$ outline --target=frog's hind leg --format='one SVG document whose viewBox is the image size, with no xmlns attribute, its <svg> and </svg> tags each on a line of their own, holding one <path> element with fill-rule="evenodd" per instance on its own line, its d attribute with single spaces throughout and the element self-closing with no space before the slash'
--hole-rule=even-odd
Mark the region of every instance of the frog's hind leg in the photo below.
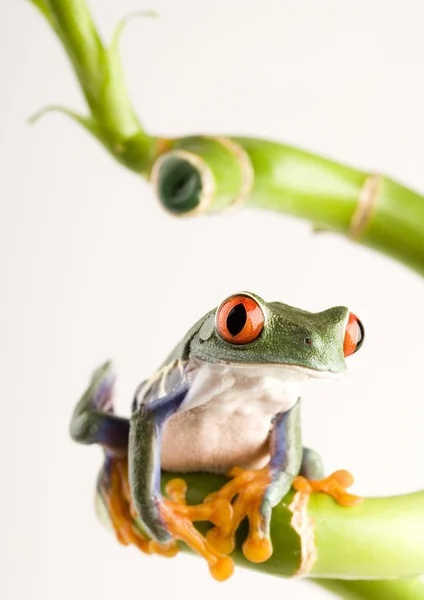
<svg viewBox="0 0 424 600">
<path fill-rule="evenodd" d="M 127 463 L 129 428 L 129 420 L 118 416 L 114 414 L 113 399 L 113 390 L 115 378 L 112 369 L 111 363 L 107 362 L 95 371 L 87 389 L 79 401 L 72 416 L 70 428 L 71 437 L 76 441 L 83 444 L 97 444 L 103 447 L 105 454 L 105 460 L 97 482 L 97 508 L 100 517 L 106 518 L 114 530 L 117 538 L 124 545 L 134 544 L 144 552 L 149 552 L 149 540 L 135 529 L 131 512 L 131 503 L 128 488 Z"/>
<path fill-rule="evenodd" d="M 325 478 L 323 464 L 321 458 L 318 453 L 308 448 L 303 448 L 302 464 L 299 476 L 294 479 L 293 483 L 293 487 L 296 491 L 308 493 L 317 492 L 325 493 L 331 496 L 340 504 L 344 506 L 354 506 L 362 502 L 363 498 L 349 493 L 345 490 L 353 485 L 354 480 L 352 476 L 348 471 L 342 470 L 337 471 Z"/>
<path fill-rule="evenodd" d="M 97 501 L 99 517 L 103 520 L 106 512 L 108 523 L 112 527 L 119 542 L 124 545 L 128 545 L 133 544 L 143 552 L 151 554 L 150 540 L 142 534 L 137 526 L 134 513 L 132 508 L 128 485 L 127 462 L 127 458 L 115 456 L 113 453 L 107 452 L 104 464 L 97 481 Z"/>
<path fill-rule="evenodd" d="M 115 415 L 113 405 L 113 390 L 115 379 L 111 363 L 107 362 L 95 371 L 88 387 L 76 406 L 71 419 L 70 430 L 71 437 L 78 443 L 87 444 L 99 444 L 106 450 L 116 454 L 128 454 L 129 420 Z"/>
</svg>

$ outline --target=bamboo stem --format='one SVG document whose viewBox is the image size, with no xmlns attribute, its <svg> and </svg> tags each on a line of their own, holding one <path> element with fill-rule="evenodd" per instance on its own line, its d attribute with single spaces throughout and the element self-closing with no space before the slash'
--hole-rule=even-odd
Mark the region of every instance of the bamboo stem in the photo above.
<svg viewBox="0 0 424 600">
<path fill-rule="evenodd" d="M 275 142 L 249 138 L 230 138 L 247 156 L 250 161 L 254 176 L 252 188 L 244 201 L 244 206 L 277 211 L 311 221 L 318 228 L 337 232 L 382 252 L 406 264 L 424 275 L 424 197 L 387 177 L 375 176 L 325 158 Z M 204 212 L 213 212 L 230 206 L 237 192 L 233 181 L 232 197 L 228 192 L 229 173 L 222 175 L 220 165 L 223 148 L 218 149 L 217 139 L 223 139 L 197 136 L 168 141 L 168 152 L 159 159 L 163 167 L 182 150 L 200 158 L 211 171 L 215 181 L 215 192 Z M 164 196 L 159 188 L 160 182 L 178 180 L 185 161 L 181 160 L 180 168 L 171 173 L 156 174 L 155 184 L 160 199 L 168 210 L 173 211 L 173 198 L 171 194 Z M 236 165 L 236 159 L 227 152 L 227 167 L 232 166 L 232 179 L 240 178 L 240 165 Z M 361 209 L 363 218 L 358 220 Z M 222 190 L 223 182 L 228 186 Z"/>
<path fill-rule="evenodd" d="M 391 580 L 377 581 L 358 581 L 330 580 L 314 580 L 314 583 L 338 595 L 345 600 L 422 600 L 424 597 L 424 581 L 417 579 Z"/>
<path fill-rule="evenodd" d="M 316 493 L 310 495 L 307 504 L 306 520 L 310 519 L 311 530 L 300 536 L 294 526 L 292 505 L 293 491 L 272 511 L 271 534 L 274 550 L 270 559 L 263 563 L 253 564 L 246 560 L 240 550 L 246 532 L 243 528 L 239 534 L 237 547 L 233 555 L 236 562 L 250 568 L 285 577 L 298 574 L 302 559 L 301 555 L 302 547 L 311 531 L 316 549 L 316 559 L 310 566 L 309 576 L 314 578 L 359 579 L 412 578 L 424 572 L 424 491 L 404 495 L 384 498 L 367 498 L 361 505 L 354 507 L 342 507 L 327 495 Z M 199 504 L 206 495 L 220 488 L 224 482 L 224 478 L 208 474 L 166 474 L 162 478 L 164 487 L 171 478 L 178 477 L 185 479 L 188 485 L 188 503 Z"/>
<path fill-rule="evenodd" d="M 128 168 L 145 175 L 152 160 L 151 156 L 155 151 L 155 140 L 144 132 L 134 111 L 129 99 L 119 58 L 119 38 L 124 22 L 119 24 L 109 47 L 104 45 L 98 34 L 85 0 L 30 0 L 41 12 L 48 21 L 60 39 L 70 60 L 91 113 L 90 118 L 84 117 L 78 120 L 82 126 L 85 118 L 96 125 L 92 127 L 87 127 L 116 159 Z"/>
<path fill-rule="evenodd" d="M 79 117 L 69 111 L 122 165 L 146 177 L 153 175 L 153 182 L 162 204 L 173 213 L 180 215 L 219 211 L 234 205 L 274 210 L 309 220 L 319 229 L 335 231 L 391 256 L 424 275 L 424 197 L 387 177 L 371 175 L 331 160 L 280 143 L 257 139 L 197 136 L 175 139 L 159 139 L 144 132 L 129 100 L 119 59 L 118 42 L 123 24 L 119 25 L 109 49 L 102 43 L 84 0 L 31 0 L 48 20 L 61 40 L 69 57 L 91 112 L 90 117 Z"/>
</svg>

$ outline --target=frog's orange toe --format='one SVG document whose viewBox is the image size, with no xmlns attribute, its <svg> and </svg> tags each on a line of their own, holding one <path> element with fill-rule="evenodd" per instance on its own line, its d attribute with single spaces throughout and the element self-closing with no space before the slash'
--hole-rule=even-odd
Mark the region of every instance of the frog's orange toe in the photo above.
<svg viewBox="0 0 424 600">
<path fill-rule="evenodd" d="M 229 501 L 219 496 L 209 502 L 194 506 L 186 505 L 187 484 L 183 479 L 175 478 L 167 484 L 165 491 L 169 498 L 164 498 L 159 508 L 162 519 L 166 525 L 173 539 L 169 542 L 164 544 L 159 543 L 144 536 L 136 525 L 138 517 L 133 505 L 128 480 L 128 466 L 126 458 L 113 458 L 109 466 L 107 479 L 99 491 L 106 505 L 118 541 L 125 545 L 133 544 L 143 552 L 149 554 L 156 554 L 166 557 L 174 557 L 179 551 L 178 540 L 182 541 L 207 560 L 210 571 L 214 578 L 220 581 L 224 581 L 232 575 L 234 568 L 233 561 L 223 552 L 213 546 L 193 525 L 193 521 L 210 521 L 216 526 L 227 528 L 232 519 L 233 509 Z"/>
<path fill-rule="evenodd" d="M 231 522 L 233 515 L 233 510 L 232 506 L 230 502 L 223 498 L 218 498 L 212 504 L 213 508 L 210 520 L 219 528 L 223 529 L 227 528 Z"/>
<path fill-rule="evenodd" d="M 356 506 L 360 504 L 364 501 L 363 497 L 345 493 L 347 494 L 340 494 L 338 497 L 334 496 L 339 505 L 346 506 L 352 506 L 350 507 Z"/>
<path fill-rule="evenodd" d="M 163 500 L 166 507 L 174 512 L 174 516 L 191 522 L 198 521 L 209 521 L 219 528 L 224 529 L 231 523 L 233 513 L 233 509 L 230 502 L 224 498 L 218 496 L 199 505 L 187 505 L 185 497 L 186 491 L 186 483 L 181 479 L 174 479 L 167 484 L 165 491 L 172 500 Z M 166 509 L 165 511 L 165 521 L 166 519 Z"/>
<path fill-rule="evenodd" d="M 297 476 L 294 480 L 292 486 L 293 487 L 295 491 L 309 494 L 313 492 L 314 491 L 312 487 L 311 483 L 309 480 L 302 476 Z"/>
<path fill-rule="evenodd" d="M 270 482 L 270 473 L 268 467 L 256 471 L 234 467 L 228 475 L 233 478 L 220 490 L 209 496 L 205 502 L 217 502 L 220 498 L 232 503 L 233 514 L 230 520 L 210 530 L 207 535 L 207 540 L 214 549 L 225 554 L 231 553 L 235 546 L 235 533 L 242 520 L 247 518 L 249 522 L 249 533 L 243 545 L 243 552 L 247 559 L 257 563 L 266 561 L 272 555 L 272 545 L 264 531 L 264 523 L 261 511 L 262 500 Z"/>
<path fill-rule="evenodd" d="M 244 543 L 242 548 L 244 556 L 250 561 L 256 563 L 260 563 L 264 562 L 270 558 L 272 554 L 273 550 L 270 540 L 266 538 L 261 538 L 263 539 L 252 537 L 248 537 Z"/>
<path fill-rule="evenodd" d="M 182 504 L 185 504 L 186 500 L 185 500 L 187 489 L 187 485 L 185 481 L 181 478 L 174 478 L 167 483 L 165 487 L 165 491 L 168 496 L 173 500 Z"/>
<path fill-rule="evenodd" d="M 232 559 L 226 556 L 220 558 L 213 563 L 209 563 L 209 569 L 212 576 L 218 581 L 224 581 L 231 577 L 234 571 L 234 564 Z"/>
<path fill-rule="evenodd" d="M 168 558 L 172 558 L 178 554 L 179 549 L 175 540 L 165 544 L 159 544 L 158 542 L 151 540 L 149 543 L 149 548 L 151 553 L 157 554 Z"/>
<path fill-rule="evenodd" d="M 206 559 L 211 573 L 215 579 L 222 581 L 230 577 L 233 572 L 234 567 L 232 559 L 228 558 L 220 549 L 213 546 L 193 525 L 193 521 L 208 521 L 220 526 L 225 526 L 231 519 L 233 511 L 230 502 L 218 496 L 207 503 L 199 505 L 187 505 L 185 496 L 186 492 L 186 483 L 181 479 L 174 479 L 168 483 L 165 490 L 170 499 L 163 499 L 160 509 L 162 518 L 174 540 L 180 540 L 187 544 L 190 548 Z"/>
<path fill-rule="evenodd" d="M 354 483 L 354 479 L 352 475 L 349 471 L 345 470 L 338 470 L 333 473 L 330 477 L 341 486 L 345 488 L 347 488 L 351 487 Z"/>
<path fill-rule="evenodd" d="M 150 547 L 150 540 L 139 532 L 134 524 L 132 509 L 128 497 L 127 486 L 127 464 L 126 459 L 115 457 L 110 460 L 109 468 L 101 477 L 99 490 L 101 495 L 106 506 L 111 523 L 117 539 L 121 544 L 127 546 L 131 544 L 135 545 L 138 549 L 147 554 L 153 553 Z"/>
<path fill-rule="evenodd" d="M 235 532 L 243 519 L 247 518 L 249 522 L 249 533 L 243 545 L 243 552 L 248 560 L 257 563 L 267 560 L 272 555 L 272 546 L 270 540 L 265 536 L 262 515 L 260 509 L 263 497 L 270 481 L 270 474 L 267 468 L 256 471 L 234 468 L 230 474 L 234 477 L 220 490 L 212 494 L 200 505 L 187 505 L 186 500 L 187 485 L 183 479 L 172 479 L 165 488 L 168 498 L 163 498 L 159 508 L 162 519 L 172 537 L 172 541 L 164 544 L 148 539 L 137 529 L 137 515 L 131 501 L 126 460 L 116 461 L 112 466 L 109 486 L 103 493 L 118 540 L 125 545 L 134 544 L 142 551 L 149 554 L 155 553 L 167 557 L 174 557 L 179 551 L 177 540 L 182 541 L 207 560 L 211 574 L 217 581 L 224 581 L 232 575 L 234 568 L 233 560 L 228 556 L 235 548 Z M 210 521 L 214 526 L 204 537 L 193 525 L 193 521 Z"/>
<path fill-rule="evenodd" d="M 347 493 L 346 489 L 352 486 L 354 482 L 353 476 L 347 470 L 340 470 L 335 472 L 325 479 L 319 480 L 308 480 L 301 476 L 296 477 L 293 483 L 293 487 L 296 491 L 305 493 L 320 492 L 331 496 L 335 499 L 337 503 L 343 506 L 355 506 L 363 502 L 364 498 Z"/>
<path fill-rule="evenodd" d="M 217 551 L 223 554 L 228 555 L 234 550 L 235 546 L 235 541 L 234 536 L 228 536 L 222 533 L 220 527 L 215 527 L 207 531 L 206 538 L 210 545 Z"/>
</svg>

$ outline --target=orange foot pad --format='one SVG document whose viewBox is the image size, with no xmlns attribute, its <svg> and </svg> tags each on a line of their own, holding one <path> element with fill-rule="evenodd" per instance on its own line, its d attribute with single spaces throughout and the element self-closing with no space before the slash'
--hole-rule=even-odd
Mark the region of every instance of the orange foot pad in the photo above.
<svg viewBox="0 0 424 600">
<path fill-rule="evenodd" d="M 341 505 L 346 506 L 354 506 L 363 502 L 364 498 L 347 493 L 346 489 L 352 486 L 354 482 L 353 476 L 347 470 L 340 470 L 335 472 L 325 479 L 319 480 L 309 480 L 301 476 L 297 476 L 293 483 L 293 488 L 297 491 L 306 493 L 321 492 L 331 496 Z"/>
<path fill-rule="evenodd" d="M 272 555 L 272 544 L 265 532 L 263 519 L 260 510 L 264 494 L 270 483 L 271 479 L 268 467 L 258 470 L 246 470 L 236 467 L 228 474 L 233 479 L 218 491 L 208 496 L 205 500 L 206 505 L 215 503 L 221 500 L 231 504 L 233 510 L 231 518 L 221 524 L 215 523 L 216 527 L 210 530 L 206 537 L 211 546 L 224 554 L 228 554 L 232 552 L 235 546 L 235 533 L 242 520 L 247 517 L 249 524 L 249 533 L 243 545 L 243 553 L 248 560 L 257 563 L 266 561 Z"/>
<path fill-rule="evenodd" d="M 229 475 L 232 479 L 222 489 L 206 498 L 203 504 L 194 506 L 186 504 L 186 482 L 181 479 L 170 480 L 165 489 L 168 498 L 164 498 L 159 508 L 161 516 L 173 539 L 169 544 L 160 544 L 142 535 L 136 525 L 137 515 L 131 500 L 131 494 L 128 482 L 128 468 L 126 460 L 116 459 L 111 466 L 110 485 L 104 492 L 104 497 L 117 538 L 124 545 L 133 544 L 147 554 L 155 553 L 170 557 L 178 552 L 177 540 L 181 540 L 207 560 L 211 574 L 216 580 L 224 581 L 232 575 L 234 568 L 233 560 L 228 556 L 235 547 L 235 533 L 242 520 L 247 516 L 249 523 L 249 533 L 243 545 L 243 554 L 253 562 L 263 562 L 272 555 L 272 545 L 265 533 L 263 520 L 260 510 L 263 497 L 271 479 L 268 468 L 255 471 L 234 468 Z M 209 521 L 214 525 L 205 538 L 192 524 L 196 521 Z"/>
<path fill-rule="evenodd" d="M 128 468 L 126 459 L 121 459 L 115 458 L 111 464 L 110 477 L 110 486 L 104 493 L 104 497 L 115 534 L 120 543 L 127 546 L 131 544 L 135 545 L 138 549 L 147 554 L 151 554 L 155 553 L 163 556 L 170 557 L 175 556 L 178 551 L 178 547 L 174 541 L 167 544 L 158 544 L 143 535 L 135 525 L 134 522 L 137 517 L 131 501 L 131 495 L 128 482 Z"/>
<path fill-rule="evenodd" d="M 110 468 L 110 482 L 108 487 L 103 490 L 103 497 L 107 507 L 109 516 L 116 536 L 119 542 L 124 545 L 128 545 L 133 544 L 143 552 L 150 554 L 150 540 L 145 537 L 138 532 L 133 525 L 133 520 L 130 503 L 128 502 L 127 491 L 128 486 L 126 461 L 117 458 L 112 461 Z"/>
<path fill-rule="evenodd" d="M 193 521 L 209 521 L 221 528 L 232 519 L 232 505 L 223 498 L 217 498 L 212 502 L 195 506 L 186 505 L 186 495 L 187 486 L 183 479 L 173 479 L 167 485 L 165 490 L 170 499 L 164 499 L 160 509 L 162 518 L 166 524 L 171 535 L 175 538 L 184 542 L 207 560 L 211 574 L 217 581 L 224 581 L 232 575 L 234 568 L 233 560 L 211 545 L 209 541 L 202 536 L 193 525 Z"/>
</svg>

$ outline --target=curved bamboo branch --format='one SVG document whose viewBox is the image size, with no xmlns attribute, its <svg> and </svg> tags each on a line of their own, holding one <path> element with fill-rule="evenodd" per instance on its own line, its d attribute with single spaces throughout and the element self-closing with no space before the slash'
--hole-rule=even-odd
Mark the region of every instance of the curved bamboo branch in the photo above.
<svg viewBox="0 0 424 600">
<path fill-rule="evenodd" d="M 37 7 L 48 21 L 60 39 L 70 60 L 91 113 L 88 119 L 95 123 L 96 137 L 114 157 L 128 168 L 147 175 L 147 167 L 151 162 L 150 155 L 155 153 L 154 140 L 144 132 L 132 107 L 126 88 L 119 58 L 118 46 L 119 36 L 125 21 L 119 24 L 109 47 L 104 45 L 98 34 L 90 13 L 84 0 L 28 0 Z M 153 16 L 153 13 L 145 13 L 145 16 Z"/>
<path fill-rule="evenodd" d="M 271 530 L 273 554 L 266 562 L 257 564 L 248 561 L 243 555 L 242 546 L 247 533 L 247 524 L 243 523 L 237 532 L 235 549 L 231 556 L 238 565 L 285 578 L 307 576 L 316 584 L 338 593 L 346 599 L 424 600 L 424 581 L 417 579 L 418 574 L 424 573 L 424 545 L 419 543 L 424 537 L 424 491 L 387 498 L 367 498 L 361 505 L 354 507 L 341 507 L 331 498 L 321 493 L 305 494 L 292 491 L 272 511 Z M 223 476 L 203 473 L 162 473 L 162 489 L 164 494 L 167 483 L 173 478 L 183 478 L 187 484 L 187 500 L 189 504 L 201 504 L 206 496 L 222 487 L 226 480 Z M 99 496 L 97 507 L 98 514 L 105 524 L 111 527 L 107 511 Z M 204 534 L 210 526 L 206 522 L 197 523 L 198 529 Z M 189 550 L 183 543 L 180 549 Z"/>
<path fill-rule="evenodd" d="M 291 492 L 272 510 L 271 535 L 274 551 L 270 559 L 263 563 L 254 564 L 246 560 L 240 550 L 246 531 L 242 529 L 239 533 L 237 548 L 232 556 L 238 564 L 265 572 L 285 577 L 306 575 L 315 578 L 358 579 L 410 578 L 424 573 L 424 544 L 420 543 L 424 538 L 424 491 L 386 498 L 367 498 L 361 505 L 354 507 L 341 507 L 330 497 L 320 493 L 306 494 Z M 163 475 L 163 485 L 175 477 L 182 477 L 188 484 L 188 503 L 200 504 L 206 495 L 220 488 L 225 482 L 224 478 L 208 474 L 172 474 Z"/>
<path fill-rule="evenodd" d="M 364 581 L 324 580 L 314 580 L 318 585 L 338 595 L 345 600 L 419 600 L 424 598 L 424 581 L 417 579 L 405 579 L 402 580 Z"/>
<path fill-rule="evenodd" d="M 118 54 L 118 38 L 122 22 L 108 49 L 101 41 L 84 0 L 29 0 L 41 10 L 59 36 L 69 57 L 91 112 L 90 117 L 79 119 L 91 124 L 91 132 L 120 163 L 145 177 L 151 177 L 160 200 L 167 210 L 180 216 L 219 211 L 232 206 L 250 206 L 275 210 L 309 220 L 319 229 L 335 231 L 392 256 L 424 275 L 424 197 L 387 177 L 363 172 L 331 160 L 279 143 L 259 139 L 197 136 L 171 140 L 152 137 L 144 132 L 129 100 Z"/>
<path fill-rule="evenodd" d="M 186 200 L 183 184 L 200 173 L 200 164 L 194 164 L 195 157 L 200 160 L 203 172 L 208 168 L 214 185 L 213 192 L 201 212 L 215 212 L 236 204 L 274 210 L 311 221 L 319 229 L 335 231 L 391 256 L 424 274 L 424 197 L 387 177 L 363 172 L 322 157 L 275 142 L 249 138 L 215 138 L 198 136 L 166 141 L 166 150 L 153 167 L 153 184 L 163 205 L 171 212 L 192 214 L 193 197 L 188 197 L 188 211 L 181 210 Z M 240 191 L 243 187 L 243 173 L 247 173 L 246 160 L 250 163 L 252 184 L 240 200 Z M 193 195 L 202 193 L 202 176 Z M 238 150 L 239 154 L 233 149 L 228 149 L 229 141 Z"/>
</svg>

